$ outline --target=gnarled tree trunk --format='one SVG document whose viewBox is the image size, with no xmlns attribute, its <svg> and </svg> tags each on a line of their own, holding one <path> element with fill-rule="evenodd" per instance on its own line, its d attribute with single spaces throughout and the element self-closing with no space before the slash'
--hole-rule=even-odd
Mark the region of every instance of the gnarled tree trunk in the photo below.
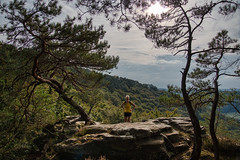
<svg viewBox="0 0 240 160">
<path fill-rule="evenodd" d="M 190 31 L 189 33 L 188 52 L 187 56 L 187 60 L 186 65 L 183 72 L 182 73 L 181 89 L 184 100 L 186 106 L 192 123 L 194 131 L 194 145 L 191 157 L 191 160 L 197 160 L 200 158 L 201 152 L 202 143 L 201 130 L 200 126 L 199 121 L 196 115 L 189 97 L 187 90 L 186 82 L 188 73 L 191 65 L 192 55 L 191 50 L 192 36 Z M 189 32 L 191 29 L 191 28 L 189 28 Z M 188 26 L 190 27 L 190 25 Z"/>
<path fill-rule="evenodd" d="M 194 131 L 194 145 L 191 157 L 191 160 L 198 160 L 200 158 L 201 152 L 202 143 L 201 130 L 198 118 L 197 117 L 191 103 L 187 92 L 186 85 L 187 70 L 189 70 L 190 64 L 190 60 L 188 60 L 186 67 L 183 73 L 181 87 L 182 92 L 184 100 L 186 106 L 192 123 Z M 191 60 L 191 57 L 188 57 L 188 59 L 190 58 Z"/>
<path fill-rule="evenodd" d="M 43 42 L 42 49 L 43 51 L 35 57 L 34 64 L 32 70 L 32 75 L 35 79 L 41 83 L 46 83 L 56 91 L 63 99 L 65 101 L 69 104 L 75 109 L 77 110 L 77 111 L 80 115 L 82 120 L 84 120 L 86 124 L 92 120 L 90 118 L 83 108 L 78 104 L 71 98 L 68 97 L 65 93 L 62 85 L 56 80 L 51 78 L 51 79 L 44 78 L 37 72 L 38 70 L 38 61 L 39 57 L 45 53 L 43 52 L 45 47 Z"/>
</svg>

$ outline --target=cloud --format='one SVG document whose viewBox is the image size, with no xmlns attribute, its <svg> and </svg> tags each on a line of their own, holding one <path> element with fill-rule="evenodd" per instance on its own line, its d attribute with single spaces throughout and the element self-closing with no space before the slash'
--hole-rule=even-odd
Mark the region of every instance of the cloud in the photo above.
<svg viewBox="0 0 240 160">
<path fill-rule="evenodd" d="M 225 89 L 234 88 L 238 88 L 239 90 L 240 86 L 240 82 L 239 78 L 233 77 L 223 77 L 219 80 L 220 84 L 220 88 Z"/>
<path fill-rule="evenodd" d="M 71 17 L 77 17 L 77 14 L 75 6 L 73 3 L 69 3 L 65 1 L 60 1 L 58 2 L 60 6 L 61 5 L 63 9 L 62 10 L 62 14 L 67 15 L 69 15 Z"/>
<path fill-rule="evenodd" d="M 156 61 L 157 59 L 158 63 L 163 63 L 172 65 L 170 64 L 179 64 L 184 62 L 185 60 L 186 59 L 182 56 L 177 55 L 175 56 L 167 54 L 165 55 L 160 55 L 156 56 Z"/>
<path fill-rule="evenodd" d="M 139 81 L 141 83 L 153 84 L 154 85 L 160 88 L 166 88 L 168 84 L 180 85 L 181 77 L 181 75 L 180 71 L 183 66 L 183 64 L 180 60 L 179 63 L 174 63 L 170 64 L 165 62 L 161 62 L 150 65 L 136 64 L 138 63 L 131 63 L 127 61 L 120 61 L 118 65 L 118 69 L 114 69 L 111 75 L 116 75 Z"/>
<path fill-rule="evenodd" d="M 180 86 L 181 78 L 181 74 L 180 72 L 185 65 L 186 61 L 185 57 L 181 55 L 174 56 L 168 51 L 154 48 L 152 42 L 145 38 L 143 32 L 138 31 L 135 29 L 127 33 L 123 33 L 122 31 L 112 32 L 107 38 L 112 42 L 112 48 L 120 57 L 119 69 L 113 71 L 113 75 L 114 74 L 132 79 L 137 80 L 143 83 L 150 83 L 155 85 L 158 87 L 166 87 L 168 83 Z M 194 35 L 193 49 L 200 49 L 207 48 L 208 43 L 215 37 L 218 32 L 224 29 L 228 30 L 230 37 L 235 38 L 240 40 L 240 31 L 239 29 L 240 23 L 239 19 L 240 11 L 239 9 L 238 12 L 233 15 L 225 17 L 216 13 L 218 12 L 213 12 L 212 15 L 215 19 L 207 17 L 202 25 L 202 28 L 198 29 Z M 239 78 L 235 78 L 231 77 L 227 78 L 225 77 L 220 80 L 221 88 L 229 88 L 240 87 L 240 83 Z M 196 63 L 193 58 L 191 69 L 195 68 Z M 111 41 L 111 37 L 114 36 L 119 38 L 113 38 L 117 41 Z M 116 45 L 123 50 L 115 50 Z M 190 2 L 194 5 L 195 2 Z"/>
<path fill-rule="evenodd" d="M 127 33 L 112 27 L 106 25 L 105 30 L 107 30 L 106 37 L 105 35 L 104 39 L 108 40 L 109 44 L 110 44 L 110 48 L 108 52 L 109 55 L 120 56 L 120 60 L 134 64 L 140 64 L 147 65 L 156 64 L 157 62 L 155 58 L 155 57 L 159 52 L 160 51 L 154 48 L 153 49 L 153 44 L 143 36 L 143 32 L 135 28 L 134 28 L 128 32 Z"/>
<path fill-rule="evenodd" d="M 239 28 L 240 24 L 240 10 L 237 10 L 237 12 L 233 14 L 227 16 L 219 15 L 215 10 L 211 16 L 215 18 L 211 18 L 209 17 L 205 19 L 202 25 L 202 28 L 198 30 L 196 34 L 194 35 L 194 39 L 193 48 L 206 48 L 209 41 L 210 42 L 217 34 L 217 33 L 223 30 L 228 30 L 228 33 L 231 38 L 234 38 L 239 40 L 240 42 L 240 32 Z"/>
</svg>

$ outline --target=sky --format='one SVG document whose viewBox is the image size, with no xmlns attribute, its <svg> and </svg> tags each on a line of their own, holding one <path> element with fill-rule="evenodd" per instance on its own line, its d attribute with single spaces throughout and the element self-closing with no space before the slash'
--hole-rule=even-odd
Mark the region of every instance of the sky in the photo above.
<svg viewBox="0 0 240 160">
<path fill-rule="evenodd" d="M 119 30 L 115 27 L 111 27 L 104 17 L 100 15 L 101 16 L 93 16 L 93 22 L 95 26 L 104 25 L 104 29 L 107 31 L 104 39 L 107 40 L 111 47 L 108 51 L 108 55 L 118 56 L 120 57 L 120 61 L 116 69 L 111 70 L 111 75 L 114 75 L 138 81 L 145 84 L 152 84 L 159 88 L 167 88 L 167 85 L 175 85 L 180 86 L 181 80 L 181 74 L 180 72 L 185 65 L 186 61 L 184 55 L 178 55 L 174 56 L 171 52 L 166 50 L 154 48 L 153 44 L 150 40 L 146 39 L 143 32 L 133 25 L 129 32 L 124 32 Z M 208 42 L 220 31 L 223 29 L 227 29 L 229 31 L 229 35 L 233 38 L 240 40 L 240 12 L 238 9 L 238 12 L 231 16 L 226 17 L 220 16 L 215 16 L 213 12 L 214 19 L 210 18 L 206 20 L 203 24 L 203 28 L 197 32 L 197 33 L 194 37 L 195 40 L 193 44 L 193 48 L 201 48 L 206 47 Z M 234 88 L 240 88 L 240 82 L 239 78 L 226 77 L 222 77 L 220 80 L 221 86 L 219 87 L 225 89 Z M 68 15 L 72 16 L 76 15 L 76 9 L 67 5 L 63 2 L 61 2 L 63 7 L 63 12 Z M 191 4 L 203 2 L 198 0 L 191 0 Z M 236 59 L 236 56 L 229 56 L 230 59 Z M 3 22 L 2 17 L 0 17 L 1 24 Z M 0 39 L 4 39 L 1 35 Z M 192 64 L 194 65 L 194 61 Z"/>
<path fill-rule="evenodd" d="M 110 27 L 104 18 L 100 17 L 96 17 L 93 21 L 97 24 L 104 24 L 105 28 L 107 32 L 105 37 L 109 42 L 111 46 L 107 54 L 113 55 L 117 55 L 121 58 L 117 68 L 112 71 L 111 75 L 115 75 L 139 81 L 141 83 L 153 84 L 159 88 L 167 88 L 167 85 L 173 85 L 180 86 L 181 82 L 181 73 L 182 69 L 185 65 L 186 59 L 184 55 L 178 55 L 174 56 L 171 52 L 166 50 L 154 48 L 153 44 L 150 40 L 146 39 L 143 32 L 133 25 L 130 31 L 126 33 L 113 27 Z M 203 24 L 203 28 L 197 32 L 194 38 L 193 48 L 202 48 L 207 47 L 207 43 L 211 41 L 213 37 L 215 37 L 218 32 L 224 29 L 228 29 L 230 37 L 240 40 L 240 13 L 238 9 L 238 12 L 233 15 L 225 17 L 212 13 L 215 19 L 210 18 L 206 20 Z M 220 82 L 220 88 L 224 89 L 235 88 L 240 88 L 240 78 L 232 77 L 221 77 Z M 236 59 L 238 56 L 228 56 L 229 59 Z M 191 66 L 195 66 L 195 62 L 193 61 Z M 193 0 L 190 2 L 194 4 Z"/>
</svg>

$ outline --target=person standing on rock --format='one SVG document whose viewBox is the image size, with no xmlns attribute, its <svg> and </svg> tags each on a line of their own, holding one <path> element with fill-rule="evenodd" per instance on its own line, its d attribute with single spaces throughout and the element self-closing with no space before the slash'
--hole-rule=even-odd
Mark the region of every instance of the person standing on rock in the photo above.
<svg viewBox="0 0 240 160">
<path fill-rule="evenodd" d="M 122 103 L 121 107 L 123 108 L 124 114 L 124 122 L 130 122 L 131 118 L 132 111 L 135 109 L 136 105 L 132 102 L 130 100 L 130 96 L 128 95 L 126 95 L 126 100 Z M 134 108 L 131 107 L 132 105 L 133 107 Z"/>
</svg>

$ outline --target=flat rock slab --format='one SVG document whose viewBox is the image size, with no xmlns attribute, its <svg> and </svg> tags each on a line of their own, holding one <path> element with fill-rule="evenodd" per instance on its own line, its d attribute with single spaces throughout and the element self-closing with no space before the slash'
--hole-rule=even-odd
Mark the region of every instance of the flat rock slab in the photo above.
<svg viewBox="0 0 240 160">
<path fill-rule="evenodd" d="M 189 130 L 192 130 L 192 127 L 190 119 L 185 117 L 174 117 L 170 118 L 163 117 L 155 119 L 142 122 L 128 123 L 110 124 L 104 124 L 96 123 L 95 125 L 83 126 L 78 124 L 82 124 L 78 121 L 70 124 L 72 127 L 65 127 L 68 128 L 74 128 L 73 126 L 75 125 L 75 131 L 78 130 L 72 137 L 65 140 L 55 145 L 55 149 L 57 153 L 56 159 L 83 159 L 91 157 L 96 159 L 101 156 L 104 156 L 108 159 L 121 160 L 125 159 L 136 160 L 153 160 L 157 159 L 166 160 L 170 159 L 180 152 L 182 152 L 188 149 L 191 142 L 188 137 L 182 135 L 177 131 L 186 131 L 187 134 Z"/>
<path fill-rule="evenodd" d="M 169 125 L 162 123 L 157 124 L 157 125 L 151 120 L 150 120 L 146 122 L 125 123 L 113 124 L 99 124 L 88 126 L 85 127 L 85 134 L 101 133 L 106 132 L 113 135 L 130 135 L 136 138 L 144 138 L 153 136 L 165 132 L 170 132 L 172 131 L 172 127 Z"/>
</svg>

